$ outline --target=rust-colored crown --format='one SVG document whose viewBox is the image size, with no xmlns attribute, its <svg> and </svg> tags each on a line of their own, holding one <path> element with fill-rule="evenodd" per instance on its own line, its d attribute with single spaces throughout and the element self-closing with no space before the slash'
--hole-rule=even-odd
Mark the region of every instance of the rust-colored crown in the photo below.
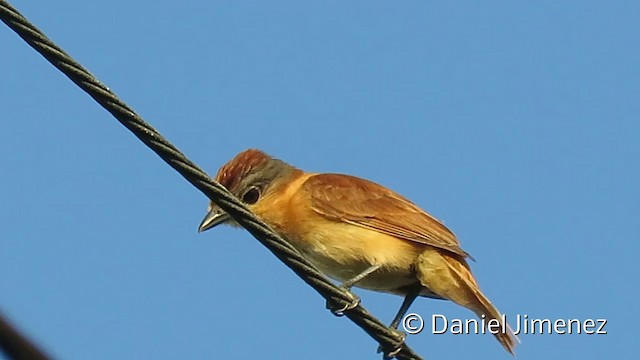
<svg viewBox="0 0 640 360">
<path fill-rule="evenodd" d="M 216 180 L 226 188 L 231 191 L 237 188 L 241 181 L 243 179 L 256 168 L 273 159 L 270 156 L 257 149 L 249 149 L 240 153 L 227 163 L 220 168 L 216 176 Z"/>
</svg>

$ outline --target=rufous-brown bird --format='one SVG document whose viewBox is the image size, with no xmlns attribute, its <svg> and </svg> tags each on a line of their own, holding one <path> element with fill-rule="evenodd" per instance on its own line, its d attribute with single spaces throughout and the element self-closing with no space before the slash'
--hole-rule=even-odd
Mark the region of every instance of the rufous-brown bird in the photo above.
<svg viewBox="0 0 640 360">
<path fill-rule="evenodd" d="M 307 173 L 258 150 L 250 149 L 239 154 L 218 170 L 216 180 L 245 203 L 258 217 L 289 240 L 294 247 L 319 269 L 329 276 L 343 282 L 342 286 L 349 289 L 353 286 L 405 296 L 400 309 L 390 326 L 396 328 L 412 303 L 418 296 L 450 300 L 471 310 L 487 320 L 496 319 L 503 327 L 501 314 L 481 291 L 466 260 L 470 255 L 462 250 L 456 236 L 439 221 L 399 194 L 373 182 L 348 175 L 324 173 Z M 200 233 L 219 224 L 239 225 L 216 205 L 211 203 L 207 214 L 199 227 Z M 513 355 L 517 339 L 509 327 L 505 324 L 506 332 L 498 332 L 495 336 L 505 349 Z"/>
</svg>

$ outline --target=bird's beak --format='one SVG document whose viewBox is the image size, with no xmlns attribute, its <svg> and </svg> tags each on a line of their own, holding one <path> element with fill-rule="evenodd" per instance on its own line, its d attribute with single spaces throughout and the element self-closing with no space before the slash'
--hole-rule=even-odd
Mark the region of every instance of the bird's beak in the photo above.
<svg viewBox="0 0 640 360">
<path fill-rule="evenodd" d="M 231 220 L 231 217 L 225 212 L 217 207 L 210 210 L 206 215 L 200 224 L 198 228 L 198 233 L 203 232 L 212 228 L 227 221 Z"/>
</svg>

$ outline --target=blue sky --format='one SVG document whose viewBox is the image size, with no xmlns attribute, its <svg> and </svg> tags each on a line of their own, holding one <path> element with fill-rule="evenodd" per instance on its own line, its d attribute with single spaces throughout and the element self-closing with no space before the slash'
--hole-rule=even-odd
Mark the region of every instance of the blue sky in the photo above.
<svg viewBox="0 0 640 360">
<path fill-rule="evenodd" d="M 607 318 L 608 335 L 524 335 L 517 359 L 630 358 L 638 312 L 638 243 L 640 128 L 640 27 L 638 2 L 552 1 L 523 2 L 486 1 L 388 3 L 379 1 L 321 2 L 108 1 L 31 2 L 14 0 L 12 4 L 111 88 L 193 160 L 212 174 L 237 152 L 255 146 L 308 171 L 347 173 L 370 179 L 398 191 L 447 223 L 478 262 L 471 265 L 482 288 L 503 313 L 554 319 Z M 324 310 L 324 301 L 245 231 L 226 228 L 196 234 L 208 200 L 133 137 L 108 114 L 4 26 L 0 31 L 2 50 L 0 145 L 0 295 L 0 309 L 58 359 L 181 359 L 277 357 L 295 359 L 376 358 L 376 344 L 355 325 Z M 422 333 L 407 337 L 411 346 L 429 360 L 469 356 L 497 359 L 509 357 L 490 335 L 453 336 Z M 385 322 L 392 320 L 401 298 L 356 289 L 366 307 Z M 472 318 L 472 313 L 450 302 L 419 299 L 411 310 L 426 317 L 439 312 L 451 318 Z"/>
</svg>

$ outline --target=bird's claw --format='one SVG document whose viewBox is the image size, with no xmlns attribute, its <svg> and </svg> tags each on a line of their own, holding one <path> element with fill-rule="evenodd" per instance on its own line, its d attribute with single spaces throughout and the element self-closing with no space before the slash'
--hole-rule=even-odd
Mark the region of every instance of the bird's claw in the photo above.
<svg viewBox="0 0 640 360">
<path fill-rule="evenodd" d="M 406 337 L 406 333 L 398 331 L 394 329 L 391 329 L 398 341 L 391 350 L 385 350 L 382 345 L 378 346 L 377 353 L 382 353 L 383 360 L 387 360 L 392 359 L 398 355 L 402 349 L 404 344 L 404 341 Z"/>
<path fill-rule="evenodd" d="M 386 353 L 387 352 L 383 353 L 382 358 L 384 360 L 389 360 L 395 358 L 402 349 L 402 347 L 399 347 L 394 350 L 390 352 Z M 378 352 L 382 352 L 381 350 Z"/>
<path fill-rule="evenodd" d="M 360 298 L 346 289 L 348 295 L 351 299 L 351 302 L 346 304 L 339 308 L 336 307 L 336 301 L 332 300 L 327 300 L 326 308 L 330 310 L 334 315 L 339 317 L 344 316 L 344 313 L 358 306 L 361 302 Z"/>
</svg>

